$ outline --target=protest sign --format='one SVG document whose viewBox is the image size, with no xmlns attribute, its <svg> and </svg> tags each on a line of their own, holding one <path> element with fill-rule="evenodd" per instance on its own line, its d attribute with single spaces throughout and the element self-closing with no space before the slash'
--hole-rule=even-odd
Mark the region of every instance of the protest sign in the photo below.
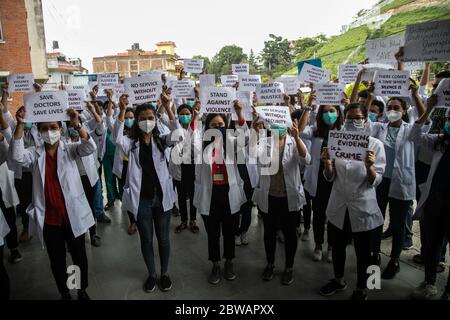
<svg viewBox="0 0 450 320">
<path fill-rule="evenodd" d="M 172 97 L 177 98 L 195 98 L 195 93 L 194 91 L 195 85 L 194 81 L 188 80 L 177 80 L 179 81 L 174 81 L 170 83 L 169 88 L 172 88 Z"/>
<path fill-rule="evenodd" d="M 340 83 L 348 84 L 353 83 L 355 82 L 358 74 L 363 67 L 363 65 L 359 64 L 341 64 L 339 65 L 338 78 Z"/>
<path fill-rule="evenodd" d="M 86 95 L 84 90 L 67 90 L 68 98 L 68 107 L 77 110 L 83 110 L 85 105 L 86 97 Z"/>
<path fill-rule="evenodd" d="M 199 74 L 203 72 L 203 70 L 204 60 L 202 59 L 184 59 L 184 68 L 183 66 L 184 72 L 192 73 L 197 74 Z"/>
<path fill-rule="evenodd" d="M 236 97 L 241 103 L 243 110 L 243 115 L 246 121 L 252 121 L 253 117 L 252 112 L 252 102 L 253 92 L 248 91 L 244 91 L 244 92 L 241 91 L 236 93 Z M 235 112 L 233 108 L 232 113 L 232 120 L 238 120 L 236 112 Z"/>
<path fill-rule="evenodd" d="M 239 91 L 254 91 L 256 90 L 256 86 L 261 83 L 261 76 L 259 75 L 239 75 Z"/>
<path fill-rule="evenodd" d="M 301 83 L 321 83 L 329 81 L 331 72 L 330 70 L 325 70 L 321 68 L 305 63 L 299 75 L 299 79 Z"/>
<path fill-rule="evenodd" d="M 313 59 L 301 61 L 297 62 L 297 66 L 298 74 L 299 76 L 305 63 L 311 65 L 316 66 L 314 67 L 322 68 L 322 63 L 320 58 L 316 58 L 318 59 Z"/>
<path fill-rule="evenodd" d="M 397 61 L 395 55 L 399 50 L 399 49 L 404 43 L 404 36 L 392 36 L 384 38 L 371 40 L 366 40 L 366 55 L 369 59 L 369 63 L 377 63 L 386 64 L 394 67 L 397 65 Z"/>
<path fill-rule="evenodd" d="M 119 75 L 115 73 L 107 73 L 105 74 L 98 74 L 97 76 L 97 80 L 99 87 L 99 91 L 103 92 L 105 90 L 113 90 L 114 86 L 119 83 Z"/>
<path fill-rule="evenodd" d="M 25 112 L 25 122 L 32 122 L 36 123 L 41 122 L 64 121 L 70 120 L 66 112 L 68 105 L 68 93 L 65 91 L 55 91 L 53 92 L 36 92 L 27 94 L 24 98 Z"/>
<path fill-rule="evenodd" d="M 375 86 L 375 95 L 383 96 L 398 97 L 405 97 L 409 96 L 409 92 L 410 80 L 409 82 L 410 72 L 408 71 L 386 70 L 380 70 L 375 72 L 374 80 Z"/>
<path fill-rule="evenodd" d="M 328 151 L 331 159 L 353 160 L 360 161 L 365 161 L 367 156 L 367 152 L 369 145 L 369 139 L 370 135 L 355 131 L 350 131 L 330 130 L 328 140 Z"/>
<path fill-rule="evenodd" d="M 132 104 L 141 104 L 147 102 L 155 101 L 159 100 L 160 96 L 162 92 L 162 82 L 160 76 L 139 76 L 125 79 L 124 83 L 126 92 L 129 96 L 129 102 Z"/>
<path fill-rule="evenodd" d="M 425 66 L 424 62 L 417 61 L 415 62 L 405 62 L 403 65 L 403 70 L 407 70 L 411 72 L 411 73 L 415 72 L 419 70 L 422 70 L 426 67 Z"/>
<path fill-rule="evenodd" d="M 341 83 L 320 83 L 315 85 L 314 89 L 316 90 L 316 98 L 315 103 L 319 105 L 340 105 L 343 98 L 344 98 L 345 84 Z"/>
<path fill-rule="evenodd" d="M 271 82 L 273 83 L 259 84 L 257 85 L 256 90 L 257 99 L 258 103 L 271 103 L 269 104 L 283 103 L 284 101 L 283 97 L 284 91 L 284 87 L 282 83 L 278 82 Z"/>
<path fill-rule="evenodd" d="M 139 75 L 142 76 L 162 76 L 162 74 L 166 74 L 167 76 L 167 71 L 163 70 L 142 70 L 144 71 L 140 71 Z"/>
<path fill-rule="evenodd" d="M 239 75 L 248 75 L 249 73 L 249 64 L 232 64 L 232 74 Z"/>
<path fill-rule="evenodd" d="M 442 79 L 439 83 L 439 84 L 434 93 L 438 96 L 438 99 L 437 106 L 441 106 L 450 107 L 450 78 L 445 78 L 447 79 Z"/>
<path fill-rule="evenodd" d="M 375 72 L 379 70 L 385 70 L 392 69 L 392 67 L 393 66 L 384 64 L 376 63 L 371 63 L 363 65 L 363 68 L 366 69 L 361 78 L 361 81 L 373 81 L 374 79 Z"/>
<path fill-rule="evenodd" d="M 16 92 L 26 92 L 33 91 L 34 78 L 32 73 L 28 73 L 30 74 L 13 74 L 9 75 L 7 79 L 8 85 L 8 91 L 9 93 Z"/>
<path fill-rule="evenodd" d="M 199 79 L 200 85 L 201 88 L 206 87 L 215 87 L 215 82 L 216 82 L 215 78 L 215 74 L 205 74 L 203 75 L 199 75 Z"/>
<path fill-rule="evenodd" d="M 298 78 L 294 76 L 284 76 L 276 79 L 274 80 L 283 84 L 285 93 L 289 95 L 296 95 L 300 87 L 300 82 Z"/>
<path fill-rule="evenodd" d="M 449 108 L 447 107 L 441 107 L 437 106 L 439 107 L 435 107 L 430 116 L 430 120 L 432 121 L 432 125 L 429 134 L 440 134 L 444 128 L 446 120 L 447 120 L 446 113 Z"/>
<path fill-rule="evenodd" d="M 239 79 L 238 75 L 222 75 L 221 78 L 221 83 L 223 87 L 231 87 L 235 86 L 236 83 Z"/>
<path fill-rule="evenodd" d="M 434 21 L 411 25 L 407 25 L 405 35 L 404 52 L 403 61 L 405 62 L 418 61 L 426 62 L 437 61 L 450 61 L 450 19 Z"/>
<path fill-rule="evenodd" d="M 259 117 L 263 120 L 269 125 L 276 125 L 285 126 L 289 128 L 292 126 L 292 121 L 290 112 L 289 107 L 285 106 L 260 106 L 255 108 L 256 111 Z"/>
<path fill-rule="evenodd" d="M 113 89 L 113 98 L 115 101 L 119 101 L 119 98 L 124 94 L 126 94 L 126 89 L 124 84 L 118 83 L 120 84 L 116 84 Z"/>
<path fill-rule="evenodd" d="M 233 106 L 233 102 L 236 98 L 236 91 L 234 88 L 226 87 L 207 87 L 202 90 L 201 96 L 201 113 L 232 113 Z"/>
</svg>

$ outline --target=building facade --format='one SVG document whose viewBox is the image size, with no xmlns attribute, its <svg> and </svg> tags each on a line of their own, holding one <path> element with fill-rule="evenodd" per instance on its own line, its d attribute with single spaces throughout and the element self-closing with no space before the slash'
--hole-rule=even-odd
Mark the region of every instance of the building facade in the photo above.
<svg viewBox="0 0 450 320">
<path fill-rule="evenodd" d="M 49 79 L 46 85 L 50 87 L 54 87 L 56 88 L 61 84 L 66 85 L 74 83 L 73 78 L 74 80 L 75 75 L 87 74 L 88 70 L 82 67 L 82 63 L 81 59 L 77 58 L 68 58 L 63 54 L 59 52 L 52 53 L 47 53 L 47 62 L 49 75 Z"/>
</svg>

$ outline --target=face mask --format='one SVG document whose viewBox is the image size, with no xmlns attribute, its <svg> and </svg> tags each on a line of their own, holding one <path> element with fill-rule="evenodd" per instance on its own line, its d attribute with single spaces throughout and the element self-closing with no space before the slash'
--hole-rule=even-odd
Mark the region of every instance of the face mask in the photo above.
<svg viewBox="0 0 450 320">
<path fill-rule="evenodd" d="M 337 121 L 337 113 L 335 112 L 326 112 L 322 114 L 322 119 L 326 125 L 331 126 Z"/>
<path fill-rule="evenodd" d="M 47 131 L 41 132 L 41 136 L 44 142 L 50 145 L 53 145 L 60 140 L 61 135 L 60 130 L 49 130 Z"/>
<path fill-rule="evenodd" d="M 188 106 L 192 108 L 194 105 L 194 101 L 192 100 L 188 100 L 186 103 Z"/>
<path fill-rule="evenodd" d="M 401 119 L 403 114 L 401 114 L 403 113 L 398 111 L 393 110 L 387 111 L 387 117 L 390 123 L 395 122 Z"/>
<path fill-rule="evenodd" d="M 149 133 L 154 129 L 156 123 L 155 120 L 144 120 L 139 122 L 139 128 L 144 132 L 148 134 Z"/>
<path fill-rule="evenodd" d="M 364 119 L 347 119 L 345 122 L 345 130 L 350 131 L 360 131 L 365 129 Z"/>
<path fill-rule="evenodd" d="M 450 121 L 447 121 L 444 126 L 444 129 L 447 134 L 450 135 Z"/>
<path fill-rule="evenodd" d="M 377 122 L 378 120 L 378 116 L 377 114 L 373 112 L 369 112 L 368 117 L 371 122 Z"/>
<path fill-rule="evenodd" d="M 179 115 L 179 122 L 184 125 L 186 125 L 190 123 L 191 119 L 191 115 Z"/>
<path fill-rule="evenodd" d="M 24 124 L 24 128 L 28 130 L 32 128 L 33 124 L 32 122 L 27 122 Z"/>
<path fill-rule="evenodd" d="M 283 126 L 276 125 L 272 125 L 271 128 L 271 130 L 276 131 L 278 131 L 279 137 L 282 137 L 286 135 L 287 131 L 287 127 Z"/>
<path fill-rule="evenodd" d="M 73 138 L 78 138 L 79 136 L 79 132 L 73 128 L 69 128 L 69 136 Z"/>
<path fill-rule="evenodd" d="M 134 124 L 134 119 L 130 118 L 127 119 L 126 118 L 124 123 L 127 128 L 132 128 L 132 127 Z"/>
</svg>

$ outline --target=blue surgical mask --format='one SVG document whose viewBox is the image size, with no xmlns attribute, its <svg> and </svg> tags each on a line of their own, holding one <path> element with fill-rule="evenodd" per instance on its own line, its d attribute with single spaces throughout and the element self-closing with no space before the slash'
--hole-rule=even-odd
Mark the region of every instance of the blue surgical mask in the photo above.
<svg viewBox="0 0 450 320">
<path fill-rule="evenodd" d="M 134 124 L 134 119 L 132 118 L 127 118 L 124 123 L 127 128 L 132 128 Z"/>
<path fill-rule="evenodd" d="M 194 105 L 194 101 L 192 100 L 187 100 L 186 103 L 188 106 L 192 108 Z"/>
<path fill-rule="evenodd" d="M 450 121 L 446 121 L 445 126 L 444 124 L 444 129 L 447 134 L 450 135 Z"/>
<path fill-rule="evenodd" d="M 191 115 L 179 115 L 178 118 L 179 118 L 179 122 L 184 125 L 186 125 L 190 123 L 191 119 Z"/>
<path fill-rule="evenodd" d="M 369 112 L 368 115 L 369 120 L 372 122 L 376 122 L 378 121 L 378 117 L 377 113 L 373 112 Z"/>
<path fill-rule="evenodd" d="M 278 125 L 273 124 L 275 125 L 271 125 L 271 130 L 274 131 L 278 131 L 279 136 L 282 137 L 286 135 L 287 131 L 287 127 Z"/>
<path fill-rule="evenodd" d="M 24 127 L 24 128 L 29 130 L 30 129 L 32 128 L 33 124 L 32 122 L 25 122 Z"/>
<path fill-rule="evenodd" d="M 69 136 L 72 138 L 77 138 L 79 137 L 79 133 L 76 129 L 72 128 L 69 128 L 68 133 L 69 131 Z"/>
<path fill-rule="evenodd" d="M 326 125 L 331 126 L 337 121 L 337 113 L 335 112 L 324 112 L 322 115 L 322 119 Z"/>
</svg>

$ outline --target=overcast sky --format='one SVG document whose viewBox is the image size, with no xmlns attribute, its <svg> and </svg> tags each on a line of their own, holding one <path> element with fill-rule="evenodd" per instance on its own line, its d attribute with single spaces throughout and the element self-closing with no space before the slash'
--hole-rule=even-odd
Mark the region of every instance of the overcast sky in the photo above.
<svg viewBox="0 0 450 320">
<path fill-rule="evenodd" d="M 60 51 L 71 57 L 81 57 L 84 67 L 92 71 L 92 57 L 125 52 L 135 42 L 139 43 L 142 50 L 153 50 L 158 41 L 175 41 L 178 55 L 183 58 L 190 58 L 194 55 L 199 54 L 211 57 L 224 46 L 234 44 L 242 47 L 247 55 L 252 48 L 258 54 L 261 50 L 270 33 L 292 40 L 305 36 L 312 36 L 322 33 L 329 35 L 339 34 L 342 25 L 349 23 L 359 10 L 371 8 L 378 0 L 342 0 L 338 1 L 322 0 L 204 0 L 120 0 L 116 1 L 100 0 L 43 0 L 43 5 L 47 50 L 51 53 L 53 40 L 59 40 Z"/>
</svg>

